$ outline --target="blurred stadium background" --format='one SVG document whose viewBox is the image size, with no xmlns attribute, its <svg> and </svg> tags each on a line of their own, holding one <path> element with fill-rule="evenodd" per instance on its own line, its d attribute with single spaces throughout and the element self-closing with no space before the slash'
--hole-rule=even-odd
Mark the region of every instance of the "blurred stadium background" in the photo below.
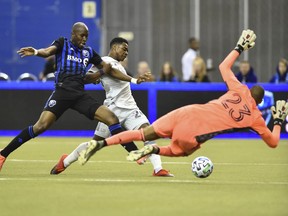
<svg viewBox="0 0 288 216">
<path fill-rule="evenodd" d="M 194 103 L 203 103 L 218 97 L 227 90 L 218 72 L 218 65 L 234 46 L 242 30 L 249 27 L 257 33 L 256 47 L 248 53 L 244 53 L 239 60 L 248 60 L 257 72 L 258 79 L 267 91 L 263 102 L 260 107 L 268 124 L 271 115 L 269 108 L 278 99 L 288 99 L 288 84 L 266 84 L 275 71 L 280 58 L 288 58 L 288 0 L 89 0 L 0 0 L 0 71 L 9 75 L 12 81 L 0 81 L 0 149 L 4 147 L 20 130 L 36 121 L 54 86 L 52 81 L 43 82 L 15 81 L 25 71 L 38 77 L 46 62 L 43 58 L 34 57 L 21 59 L 16 52 L 22 46 L 32 46 L 37 48 L 46 47 L 60 36 L 70 37 L 71 25 L 79 20 L 86 23 L 90 31 L 88 44 L 102 55 L 107 55 L 109 41 L 117 35 L 129 39 L 129 57 L 128 70 L 136 77 L 137 63 L 144 60 L 148 62 L 154 75 L 158 78 L 162 63 L 170 61 L 181 78 L 181 58 L 188 48 L 188 39 L 193 35 L 201 41 L 200 54 L 209 65 L 209 76 L 213 83 L 177 83 L 155 82 L 132 86 L 133 94 L 141 110 L 153 121 L 170 111 L 184 105 Z M 205 146 L 188 158 L 163 158 L 164 166 L 176 175 L 175 179 L 151 178 L 151 165 L 140 166 L 124 161 L 125 154 L 122 148 L 106 149 L 95 157 L 84 168 L 74 165 L 60 176 L 50 176 L 49 172 L 62 153 L 68 153 L 80 143 L 86 141 L 92 136 L 96 123 L 88 120 L 74 111 L 70 110 L 62 116 L 52 128 L 41 137 L 30 141 L 11 156 L 0 174 L 0 188 L 1 192 L 0 209 L 0 216 L 67 215 L 132 215 L 239 215 L 262 215 L 284 216 L 288 215 L 287 149 L 288 127 L 287 120 L 282 130 L 282 139 L 277 149 L 270 149 L 252 133 L 230 134 L 208 142 Z M 215 165 L 214 173 L 207 179 L 195 179 L 190 171 L 191 161 L 200 154 L 209 157 Z M 104 100 L 105 95 L 101 85 L 88 85 L 87 90 L 100 101 Z M 159 140 L 158 145 L 167 145 L 170 140 Z M 236 63 L 235 72 L 238 68 Z"/>
<path fill-rule="evenodd" d="M 0 0 L 0 24 L 1 34 L 0 71 L 9 75 L 13 82 L 2 82 L 0 86 L 0 95 L 6 105 L 1 107 L 1 122 L 0 126 L 1 134 L 12 135 L 22 128 L 36 120 L 53 86 L 52 82 L 14 82 L 20 75 L 27 72 L 33 74 L 37 77 L 43 69 L 45 62 L 42 58 L 34 57 L 21 59 L 16 52 L 21 47 L 30 45 L 39 48 L 48 46 L 52 41 L 60 36 L 65 36 L 69 38 L 72 24 L 77 21 L 83 21 L 88 25 L 90 32 L 88 44 L 95 48 L 101 55 L 107 55 L 109 42 L 114 36 L 123 36 L 129 40 L 129 59 L 128 68 L 132 75 L 136 75 L 137 62 L 144 60 L 148 62 L 154 75 L 158 78 L 162 63 L 170 61 L 181 78 L 181 58 L 188 48 L 188 40 L 192 35 L 200 40 L 200 54 L 209 64 L 210 70 L 209 75 L 213 83 L 207 84 L 179 83 L 149 83 L 138 86 L 132 86 L 136 100 L 139 106 L 152 122 L 157 118 L 174 109 L 190 103 L 204 103 L 219 96 L 226 90 L 224 84 L 214 84 L 221 81 L 217 66 L 234 45 L 242 29 L 250 27 L 257 33 L 257 45 L 252 51 L 244 53 L 240 59 L 249 60 L 256 71 L 260 82 L 267 82 L 273 74 L 280 58 L 288 57 L 288 30 L 286 26 L 288 18 L 288 1 L 282 0 L 201 0 L 156 0 L 105 0 L 86 1 L 80 0 L 51 0 L 47 1 L 19 0 Z M 88 135 L 93 129 L 95 124 L 78 115 L 73 111 L 68 111 L 51 130 L 89 130 Z M 274 99 L 287 99 L 287 84 L 263 84 L 267 91 L 272 92 L 272 96 L 266 98 L 262 108 L 270 120 L 269 109 Z M 102 101 L 104 97 L 104 93 L 101 87 L 89 85 L 88 90 Z M 25 115 L 18 112 L 20 106 L 25 111 Z M 287 133 L 288 126 L 281 131 Z"/>
<path fill-rule="evenodd" d="M 187 41 L 189 37 L 194 36 L 200 40 L 201 44 L 200 52 L 203 59 L 212 59 L 212 65 L 216 68 L 226 54 L 234 45 L 242 29 L 249 27 L 257 33 L 257 45 L 251 53 L 246 53 L 241 57 L 250 61 L 257 72 L 261 82 L 267 82 L 274 72 L 280 58 L 288 57 L 288 31 L 287 27 L 288 13 L 288 2 L 284 0 L 185 0 L 178 1 L 174 0 L 97 0 L 93 1 L 73 0 L 49 0 L 45 1 L 23 0 L 0 0 L 0 27 L 1 31 L 0 38 L 1 43 L 0 64 L 0 70 L 9 74 L 15 80 L 22 72 L 29 72 L 37 75 L 43 68 L 44 60 L 40 58 L 28 58 L 20 60 L 16 52 L 20 47 L 31 45 L 39 48 L 48 46 L 52 41 L 60 36 L 70 36 L 71 25 L 77 21 L 83 21 L 88 25 L 90 32 L 88 43 L 103 55 L 107 54 L 108 43 L 112 38 L 120 34 L 126 36 L 130 41 L 129 54 L 129 68 L 131 72 L 136 71 L 136 66 L 139 61 L 146 60 L 150 65 L 153 73 L 158 75 L 161 65 L 166 61 L 170 61 L 181 76 L 181 58 L 188 47 Z M 210 74 L 213 81 L 221 81 L 219 74 L 215 71 Z"/>
</svg>

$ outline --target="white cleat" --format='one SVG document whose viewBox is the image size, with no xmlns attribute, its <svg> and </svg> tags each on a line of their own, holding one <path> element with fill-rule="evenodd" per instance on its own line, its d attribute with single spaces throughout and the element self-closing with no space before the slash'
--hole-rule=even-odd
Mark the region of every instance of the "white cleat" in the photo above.
<svg viewBox="0 0 288 216">
<path fill-rule="evenodd" d="M 139 150 L 131 151 L 128 155 L 126 159 L 129 161 L 136 161 L 140 159 L 141 158 L 146 157 L 144 156 L 149 155 L 153 153 L 154 149 L 153 145 L 147 145 L 145 146 L 141 149 Z"/>
<path fill-rule="evenodd" d="M 92 156 L 99 150 L 103 147 L 104 141 L 98 141 L 92 140 L 88 143 L 88 147 L 84 150 L 80 152 L 78 159 L 78 161 L 80 165 L 84 165 L 90 158 Z"/>
</svg>

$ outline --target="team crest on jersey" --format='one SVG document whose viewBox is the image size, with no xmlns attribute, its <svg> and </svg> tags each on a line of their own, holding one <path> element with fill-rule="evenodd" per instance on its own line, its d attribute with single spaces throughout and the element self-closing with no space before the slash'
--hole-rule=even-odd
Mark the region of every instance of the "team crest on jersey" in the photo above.
<svg viewBox="0 0 288 216">
<path fill-rule="evenodd" d="M 55 106 L 56 105 L 56 101 L 54 100 L 50 100 L 48 106 L 51 107 Z"/>
<path fill-rule="evenodd" d="M 87 50 L 83 50 L 82 53 L 84 57 L 89 57 L 89 52 Z"/>
</svg>

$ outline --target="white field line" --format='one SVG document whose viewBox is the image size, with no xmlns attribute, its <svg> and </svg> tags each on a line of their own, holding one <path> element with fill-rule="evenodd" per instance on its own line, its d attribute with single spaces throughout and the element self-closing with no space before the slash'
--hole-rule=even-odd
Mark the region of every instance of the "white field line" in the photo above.
<svg viewBox="0 0 288 216">
<path fill-rule="evenodd" d="M 129 179 L 106 179 L 84 178 L 70 179 L 64 178 L 12 178 L 0 178 L 0 182 L 3 181 L 3 182 L 8 181 L 44 181 L 49 182 L 47 181 L 54 182 L 88 182 L 109 183 L 191 183 L 198 184 L 219 185 L 288 185 L 288 182 L 267 182 L 255 181 L 257 182 L 249 181 L 222 181 L 206 180 L 208 179 L 202 180 L 170 180 L 166 179 L 154 180 L 144 180 L 139 179 L 135 180 Z"/>
<path fill-rule="evenodd" d="M 288 163 L 231 163 L 233 162 L 229 163 L 224 162 L 222 163 L 213 163 L 216 165 L 238 166 L 288 166 Z M 41 160 L 15 159 L 9 159 L 6 161 L 13 162 L 17 162 L 40 163 L 55 163 L 59 161 L 55 160 Z M 89 161 L 89 163 L 107 163 L 124 164 L 133 164 L 135 163 L 122 160 L 124 161 L 110 161 L 107 160 L 103 161 Z M 186 165 L 190 165 L 192 163 L 188 162 L 178 162 L 174 161 L 176 162 L 161 162 L 164 164 Z M 149 162 L 147 161 L 147 163 L 151 163 Z"/>
</svg>

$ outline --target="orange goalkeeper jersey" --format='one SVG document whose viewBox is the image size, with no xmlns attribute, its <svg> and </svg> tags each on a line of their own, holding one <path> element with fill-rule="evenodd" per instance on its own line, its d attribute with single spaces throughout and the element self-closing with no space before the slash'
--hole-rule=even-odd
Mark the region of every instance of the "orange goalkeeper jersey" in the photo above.
<svg viewBox="0 0 288 216">
<path fill-rule="evenodd" d="M 223 95 L 219 99 L 213 100 L 206 104 L 200 105 L 192 105 L 184 107 L 182 110 L 189 113 L 186 122 L 190 122 L 190 126 L 194 133 L 198 142 L 202 142 L 210 138 L 219 133 L 233 131 L 241 129 L 251 129 L 255 131 L 259 134 L 263 134 L 269 130 L 266 125 L 261 113 L 257 107 L 256 103 L 251 94 L 249 88 L 238 81 L 231 69 L 231 67 L 239 55 L 237 51 L 232 51 L 225 60 L 220 68 L 221 75 L 228 88 L 228 92 Z"/>
<path fill-rule="evenodd" d="M 153 123 L 154 128 L 157 134 L 162 137 L 170 137 L 172 140 L 172 144 L 179 146 L 187 154 L 189 154 L 201 146 L 198 145 L 204 142 L 218 134 L 222 133 L 235 131 L 245 129 L 251 129 L 257 132 L 261 137 L 266 136 L 266 139 L 271 136 L 271 132 L 267 127 L 261 113 L 257 107 L 256 103 L 247 86 L 239 82 L 231 70 L 231 67 L 239 55 L 237 51 L 232 51 L 226 58 L 220 66 L 220 71 L 229 91 L 218 99 L 211 101 L 206 104 L 197 104 L 185 106 L 170 112 Z M 276 138 L 273 143 L 278 142 Z"/>
</svg>

